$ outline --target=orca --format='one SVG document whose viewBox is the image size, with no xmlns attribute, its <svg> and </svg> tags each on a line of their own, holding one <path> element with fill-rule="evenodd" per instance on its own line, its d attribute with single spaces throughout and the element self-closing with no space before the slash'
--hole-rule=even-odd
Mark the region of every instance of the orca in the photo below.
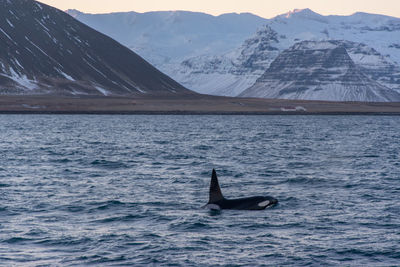
<svg viewBox="0 0 400 267">
<path fill-rule="evenodd" d="M 272 197 L 268 196 L 258 196 L 245 198 L 231 199 L 226 199 L 222 194 L 215 169 L 213 169 L 212 174 L 210 186 L 209 199 L 208 203 L 203 208 L 208 208 L 212 210 L 231 209 L 238 210 L 263 210 L 268 207 L 278 204 L 278 200 Z"/>
</svg>

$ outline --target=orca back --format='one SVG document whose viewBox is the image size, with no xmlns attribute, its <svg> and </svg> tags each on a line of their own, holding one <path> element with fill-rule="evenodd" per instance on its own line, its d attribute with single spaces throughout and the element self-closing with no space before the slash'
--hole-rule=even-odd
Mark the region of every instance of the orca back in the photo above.
<svg viewBox="0 0 400 267">
<path fill-rule="evenodd" d="M 277 204 L 278 200 L 272 197 L 268 196 L 258 196 L 245 198 L 233 199 L 226 199 L 222 194 L 215 169 L 213 169 L 212 174 L 210 186 L 209 198 L 209 202 L 203 208 L 209 208 L 213 210 L 227 209 L 248 210 L 261 210 L 266 208 Z"/>
</svg>

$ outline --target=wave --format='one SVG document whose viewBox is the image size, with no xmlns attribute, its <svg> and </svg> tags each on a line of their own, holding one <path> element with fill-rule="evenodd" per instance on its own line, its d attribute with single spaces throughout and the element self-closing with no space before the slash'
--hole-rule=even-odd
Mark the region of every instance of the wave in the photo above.
<svg viewBox="0 0 400 267">
<path fill-rule="evenodd" d="M 116 169 L 125 168 L 129 168 L 129 166 L 122 162 L 105 160 L 95 160 L 90 163 L 90 164 L 96 167 L 98 167 L 108 169 Z"/>
</svg>

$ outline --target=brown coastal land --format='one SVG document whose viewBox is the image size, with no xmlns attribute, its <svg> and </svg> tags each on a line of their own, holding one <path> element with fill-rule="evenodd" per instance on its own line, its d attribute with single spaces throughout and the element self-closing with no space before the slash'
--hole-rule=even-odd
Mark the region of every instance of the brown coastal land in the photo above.
<svg viewBox="0 0 400 267">
<path fill-rule="evenodd" d="M 188 95 L 184 96 L 119 97 L 100 97 L 96 96 L 73 98 L 75 97 L 43 96 L 0 96 L 0 113 L 61 114 L 242 114 L 246 115 L 259 114 L 273 115 L 276 114 L 298 114 L 309 115 L 316 114 L 327 115 L 331 114 L 378 115 L 400 115 L 400 102 L 386 103 L 388 102 L 339 102 L 271 99 L 243 98 L 221 97 L 202 95 Z"/>
</svg>

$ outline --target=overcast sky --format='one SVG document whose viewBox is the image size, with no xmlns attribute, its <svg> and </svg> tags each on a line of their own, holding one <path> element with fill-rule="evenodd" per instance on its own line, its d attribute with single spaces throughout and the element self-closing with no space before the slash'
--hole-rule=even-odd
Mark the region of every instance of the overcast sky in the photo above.
<svg viewBox="0 0 400 267">
<path fill-rule="evenodd" d="M 316 12 L 325 15 L 349 15 L 355 12 L 359 11 L 400 17 L 400 0 L 43 0 L 39 1 L 63 10 L 70 9 L 77 9 L 84 12 L 93 13 L 105 13 L 121 11 L 134 11 L 139 12 L 169 10 L 180 10 L 197 11 L 217 15 L 224 13 L 237 12 L 235 13 L 248 12 L 253 13 L 266 18 L 270 18 L 287 12 L 294 9 L 310 8 Z"/>
</svg>

